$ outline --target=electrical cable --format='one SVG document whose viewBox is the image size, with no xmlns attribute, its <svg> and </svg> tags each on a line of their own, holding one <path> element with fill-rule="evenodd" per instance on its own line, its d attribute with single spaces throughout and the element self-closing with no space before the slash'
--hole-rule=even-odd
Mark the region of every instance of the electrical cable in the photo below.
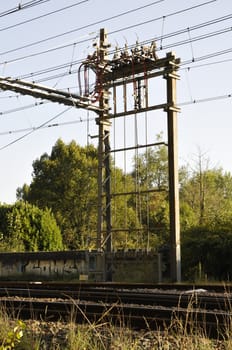
<svg viewBox="0 0 232 350">
<path fill-rule="evenodd" d="M 204 67 L 208 67 L 212 65 L 220 64 L 225 63 L 232 62 L 232 58 L 228 59 L 220 60 L 218 61 L 208 62 L 204 64 L 194 65 L 186 67 L 180 67 L 180 70 L 189 70 L 187 71 L 194 69 L 202 68 Z"/>
<path fill-rule="evenodd" d="M 180 63 L 180 70 L 189 70 L 195 68 L 201 68 L 206 66 L 224 63 L 232 61 L 232 59 L 227 59 L 214 62 L 212 62 L 205 64 L 198 65 L 194 65 L 187 67 L 183 67 L 187 64 L 192 63 L 192 59 Z M 195 62 L 206 60 L 210 58 L 216 57 L 220 55 L 227 54 L 232 52 L 232 48 L 228 49 L 219 51 L 199 57 L 195 57 L 194 63 Z M 44 102 L 32 104 L 15 109 L 11 109 L 3 112 L 0 112 L 0 115 L 7 114 L 26 109 L 34 107 L 43 103 L 49 103 L 49 101 L 44 101 Z M 17 97 L 20 95 L 12 95 L 10 96 L 6 96 L 0 97 L 1 98 L 8 98 Z M 219 97 L 219 99 L 224 98 L 224 95 L 221 97 Z M 192 102 L 188 102 L 187 104 L 191 103 Z M 229 96 L 230 95 L 225 95 L 225 96 Z M 74 72 L 77 73 L 77 72 L 78 71 Z M 40 80 L 43 81 L 45 80 Z M 204 98 L 203 101 L 204 103 Z"/>
<path fill-rule="evenodd" d="M 208 4 L 209 2 L 203 4 L 200 4 L 201 6 L 205 4 Z M 73 62 L 72 65 L 76 64 L 76 62 Z M 63 73 L 62 76 L 65 76 L 65 74 Z M 210 24 L 212 24 L 212 21 L 210 21 Z M 224 17 L 223 20 L 225 19 L 228 19 Z M 166 15 L 165 17 L 169 15 Z M 212 2 L 211 0 L 210 2 Z M 218 19 L 216 19 L 218 21 Z M 23 58 L 21 58 L 22 60 Z M 61 76 L 59 75 L 59 77 Z M 216 1 L 216 0 L 213 1 Z M 197 39 L 200 40 L 200 39 Z M 193 8 L 193 7 L 192 7 Z M 194 8 L 195 8 L 195 7 Z M 135 9 L 136 10 L 136 9 Z M 186 10 L 186 9 L 185 9 Z M 182 10 L 183 11 L 183 10 Z M 220 20 L 220 19 L 219 19 Z M 202 25 L 202 24 L 201 24 Z M 196 26 L 195 27 L 196 27 Z M 188 28 L 189 29 L 189 28 Z M 183 31 L 182 32 L 183 32 Z M 177 44 L 177 43 L 176 44 Z M 70 63 L 69 64 L 70 64 Z M 57 77 L 57 76 L 56 77 Z M 44 80 L 43 81 L 44 81 Z"/>
<path fill-rule="evenodd" d="M 52 36 L 31 43 L 17 48 L 0 53 L 0 55 L 2 55 L 14 52 L 20 50 L 37 45 L 51 40 L 59 38 L 66 35 L 74 33 L 83 29 L 86 29 L 90 27 L 110 20 L 115 19 L 120 17 L 140 10 L 146 7 L 151 6 L 157 3 L 164 1 L 165 0 L 155 0 L 157 1 L 151 3 L 147 5 L 140 6 L 140 7 L 123 12 L 117 15 L 112 16 L 105 19 L 94 22 L 93 23 L 82 26 L 69 31 Z M 216 0 L 210 0 L 213 1 L 218 1 Z"/>
<path fill-rule="evenodd" d="M 14 94 L 15 95 L 0 96 L 0 99 L 6 99 L 13 98 L 17 98 L 21 95 L 18 95 Z M 2 90 L 1 92 L 3 92 Z"/>
<path fill-rule="evenodd" d="M 168 49 L 174 47 L 189 44 L 190 42 L 191 46 L 192 56 L 192 61 L 194 61 L 192 44 L 193 42 L 202 40 L 227 33 L 231 31 L 232 31 L 232 27 L 228 27 L 223 29 L 211 32 L 194 37 L 190 37 L 184 40 L 169 44 L 162 46 L 162 50 Z M 12 59 L 4 62 L 0 62 L 0 65 L 3 65 L 13 63 L 37 56 L 39 55 L 46 54 L 59 49 L 63 49 L 72 46 L 75 48 L 77 44 L 83 43 L 83 41 L 78 41 L 80 42 L 75 42 L 71 44 L 68 44 L 53 48 L 48 49 L 43 51 L 38 52 L 40 53 L 28 54 L 28 55 Z M 73 65 L 77 63 L 72 62 L 68 65 Z M 189 27 L 187 31 L 189 35 Z"/>
<path fill-rule="evenodd" d="M 231 98 L 232 98 L 232 93 L 230 93 L 228 94 L 215 96 L 213 97 L 204 98 L 200 99 L 194 99 L 189 101 L 178 103 L 178 106 L 184 106 L 194 104 L 202 103 L 206 102 L 210 102 L 220 100 Z"/>
<path fill-rule="evenodd" d="M 88 123 L 91 121 L 95 121 L 95 117 L 91 118 L 87 117 L 87 119 L 84 119 L 80 118 L 79 120 L 66 122 L 47 125 L 44 125 L 53 120 L 57 117 L 61 115 L 62 114 L 59 114 L 41 125 L 38 127 L 33 127 L 22 129 L 18 129 L 2 132 L 0 132 L 0 136 L 4 136 L 10 134 L 18 133 L 28 131 L 35 131 L 39 129 L 49 128 L 67 125 L 70 125 L 80 123 Z M 192 99 L 188 101 L 178 103 L 178 106 L 183 107 L 189 105 L 195 105 L 199 103 L 204 103 L 228 99 L 232 98 L 232 93 L 228 93 L 230 94 L 227 94 L 215 96 L 205 98 L 197 99 Z M 14 113 L 12 109 L 11 113 Z M 73 107 L 69 107 L 69 109 L 71 108 Z"/>
<path fill-rule="evenodd" d="M 65 113 L 73 107 L 69 107 L 67 108 L 50 119 L 46 121 L 37 127 L 34 128 L 25 134 L 18 138 L 5 145 L 1 147 L 0 146 L 0 151 L 5 149 L 20 141 L 28 136 L 34 132 L 44 127 L 48 123 L 56 119 Z"/>
<path fill-rule="evenodd" d="M 6 10 L 5 11 L 0 13 L 0 17 L 3 17 L 14 13 L 25 9 L 30 8 L 34 6 L 36 6 L 47 2 L 51 0 L 32 0 L 34 1 L 30 1 L 24 4 L 20 4 L 16 7 Z"/>
<path fill-rule="evenodd" d="M 194 57 L 192 48 L 192 44 L 193 42 L 202 40 L 206 39 L 220 35 L 227 33 L 232 31 L 232 27 L 227 27 L 229 28 L 226 28 L 216 31 L 205 34 L 200 35 L 195 37 L 190 37 L 184 40 L 169 44 L 163 46 L 163 50 L 166 49 L 183 45 L 185 45 L 190 43 L 191 45 L 192 61 L 194 61 Z"/>
<path fill-rule="evenodd" d="M 130 25 L 121 29 L 115 30 L 111 32 L 107 33 L 110 35 L 123 31 L 134 28 L 135 27 L 143 25 L 159 20 L 163 19 L 164 16 L 160 16 L 159 17 L 145 21 L 136 24 Z M 211 0 L 206 2 L 205 2 L 201 4 L 196 5 L 180 10 L 174 12 L 169 14 L 165 15 L 165 17 L 169 17 L 186 12 L 200 7 L 203 6 L 207 5 L 213 2 L 218 1 L 216 0 Z"/>
<path fill-rule="evenodd" d="M 13 113 L 21 111 L 42 105 L 49 103 L 51 103 L 51 101 L 41 101 L 39 102 L 35 102 L 34 104 L 30 104 L 20 107 L 16 108 L 3 111 L 0 111 L 0 116 L 3 116 L 4 115 Z"/>
<path fill-rule="evenodd" d="M 57 38 L 86 28 L 112 19 L 117 18 L 126 14 L 137 11 L 147 6 L 151 6 L 151 4 L 155 4 L 158 2 L 163 1 L 165 0 L 159 0 L 147 5 L 134 9 L 124 12 L 118 15 L 116 15 L 100 21 L 83 26 L 70 31 L 65 32 L 54 36 L 37 41 L 17 48 L 13 49 L 0 53 L 0 56 L 10 53 L 42 43 Z M 162 19 L 164 17 L 168 17 L 188 11 L 208 4 L 216 1 L 218 0 L 211 0 L 200 4 L 171 13 L 164 16 L 161 16 L 151 20 L 142 22 L 138 24 L 134 24 L 129 27 L 125 27 L 111 32 L 107 35 L 111 35 L 125 30 L 129 28 L 133 28 L 137 26 L 139 26 L 155 21 Z M 0 63 L 2 64 L 11 63 L 17 61 L 15 60 L 20 60 L 31 57 L 33 57 L 37 54 L 32 54 L 24 57 L 13 59 L 11 61 Z M 75 43 L 78 44 L 94 39 L 94 37 L 81 41 Z M 62 45 L 61 48 L 65 47 L 66 46 Z M 47 52 L 51 52 L 49 48 Z M 161 37 L 164 39 L 166 36 Z M 75 44 L 73 43 L 68 46 Z M 91 32 L 89 35 L 92 34 Z M 45 53 L 46 51 L 42 52 Z"/>
<path fill-rule="evenodd" d="M 213 21 L 215 21 L 227 19 L 232 15 L 227 15 L 229 16 L 224 16 L 222 19 L 222 17 L 218 19 L 214 20 Z M 224 54 L 230 52 L 230 48 L 228 52 L 228 50 L 224 50 L 220 53 L 217 53 L 217 55 L 220 54 Z M 207 55 L 207 57 L 204 56 L 197 59 L 198 60 L 209 59 L 209 55 Z M 182 65 L 186 64 L 191 63 L 191 62 L 193 60 L 189 61 L 182 62 Z M 206 25 L 212 24 L 212 21 L 208 21 L 209 22 L 204 22 L 208 24 Z M 215 53 L 210 55 L 210 58 L 214 57 Z M 197 37 L 198 41 L 199 40 L 203 37 L 199 36 L 201 37 Z M 215 35 L 219 34 L 215 32 L 214 32 Z M 227 30 L 230 30 L 230 28 L 227 28 Z M 195 28 L 198 26 L 194 26 Z M 204 36 L 203 36 L 204 38 L 206 37 Z M 76 60 L 75 64 L 77 62 Z M 208 33 L 207 35 L 209 35 Z M 33 74 L 32 72 L 31 74 Z M 188 29 L 189 31 L 189 28 Z M 180 43 L 181 45 L 181 42 Z M 72 64 L 73 66 L 73 63 Z"/>
<path fill-rule="evenodd" d="M 228 15 L 220 17 L 218 17 L 212 20 L 203 22 L 199 24 L 175 31 L 165 34 L 162 33 L 161 36 L 159 36 L 153 37 L 144 41 L 142 41 L 139 43 L 141 46 L 146 45 L 153 41 L 160 41 L 161 43 L 159 48 L 157 48 L 157 50 L 161 50 L 163 49 L 162 42 L 165 38 L 166 39 L 180 35 L 182 35 L 187 33 L 190 31 L 198 30 L 202 28 L 207 27 L 211 25 L 217 24 L 223 21 L 229 20 L 232 18 L 232 14 L 228 14 Z M 127 47 L 130 49 L 134 47 L 134 45 L 131 45 Z M 161 16 L 159 19 L 162 18 Z"/>
<path fill-rule="evenodd" d="M 30 58 L 40 55 L 49 53 L 57 50 L 66 48 L 71 46 L 75 46 L 75 45 L 83 43 L 87 41 L 85 38 L 84 40 L 82 40 L 68 44 L 60 45 L 53 48 L 46 49 L 46 50 L 34 53 L 33 53 L 23 56 L 6 61 L 2 62 L 0 62 L 0 66 L 1 65 L 9 64 L 24 60 Z M 91 39 L 93 39 L 92 37 Z"/>
<path fill-rule="evenodd" d="M 30 19 L 14 24 L 3 28 L 0 28 L 0 32 L 15 28 L 16 27 L 29 23 L 36 20 L 41 19 L 43 18 L 57 13 L 71 8 L 75 6 L 77 6 L 81 4 L 90 1 L 88 0 L 83 0 L 79 2 L 71 5 L 67 6 L 64 7 L 47 13 Z"/>
<path fill-rule="evenodd" d="M 194 57 L 194 61 L 193 63 L 192 58 L 181 62 L 180 65 L 180 67 L 190 64 L 194 65 L 194 63 L 201 61 L 207 60 L 222 55 L 228 54 L 232 52 L 232 48 L 228 48 L 228 49 L 212 52 L 212 53 L 204 55 L 205 56 Z M 60 78 L 61 77 L 65 75 L 71 75 L 68 73 L 61 73 L 59 74 L 48 76 L 47 77 L 35 80 L 32 81 L 36 83 L 41 83 L 47 81 Z M 229 62 L 232 60 L 230 59 L 226 60 L 225 60 L 217 62 L 211 62 L 207 63 L 210 65 L 216 64 L 222 62 Z M 18 77 L 16 78 L 24 79 L 30 77 L 30 75 L 26 75 L 26 76 Z M 78 70 L 72 70 L 71 74 L 77 74 L 78 72 Z M 44 73 L 40 71 L 37 75 L 41 75 L 47 73 L 47 72 Z M 33 77 L 37 76 L 36 72 L 34 76 L 33 74 Z M 200 66 L 196 66 L 196 68 L 198 67 Z M 190 69 L 190 67 L 187 68 Z M 61 69 L 63 68 L 58 68 Z"/>
<path fill-rule="evenodd" d="M 202 59 L 207 59 L 217 56 L 215 55 L 223 54 L 231 52 L 231 49 L 227 50 L 224 50 L 220 52 L 214 53 L 210 55 L 209 54 L 205 56 L 198 58 L 194 59 L 194 62 L 195 61 L 204 60 Z M 231 30 L 231 28 L 227 28 L 227 29 L 215 32 L 194 38 L 191 40 L 199 40 L 203 38 L 208 37 L 213 35 L 217 35 L 223 33 L 221 32 L 225 33 L 227 30 Z M 190 60 L 192 61 L 187 60 L 189 61 L 182 62 L 182 65 L 190 63 L 193 61 L 193 59 Z M 189 40 L 183 42 L 179 42 L 179 44 L 182 44 L 188 42 Z M 62 76 L 64 76 L 67 74 L 63 73 Z M 71 64 L 73 65 L 72 61 Z M 176 43 L 175 44 L 176 46 Z M 70 72 L 69 73 L 70 75 Z M 47 81 L 47 78 L 46 79 Z"/>
<path fill-rule="evenodd" d="M 229 49 L 226 49 L 218 51 L 212 53 L 197 57 L 194 58 L 194 63 L 197 62 L 210 59 L 221 55 L 227 54 L 232 52 L 232 48 L 227 48 Z M 180 63 L 180 66 L 183 66 L 192 63 L 193 63 L 191 58 L 190 60 L 186 60 Z"/>
<path fill-rule="evenodd" d="M 87 123 L 90 121 L 95 121 L 95 118 L 84 119 L 80 118 L 79 120 L 70 121 L 59 123 L 55 123 L 42 126 L 38 129 L 44 129 L 48 128 L 59 127 L 64 126 L 77 124 L 82 123 Z M 0 136 L 12 135 L 13 134 L 24 132 L 32 131 L 36 131 L 37 129 L 37 127 L 32 127 L 28 128 L 18 129 L 10 131 L 0 132 Z"/>
<path fill-rule="evenodd" d="M 41 75 L 62 69 L 64 69 L 68 68 L 71 64 L 72 63 L 72 66 L 77 65 L 82 63 L 82 61 L 80 58 L 79 60 L 66 62 L 66 63 L 54 66 L 40 70 L 35 72 L 27 73 L 21 76 L 17 76 L 17 79 L 26 79 L 31 78 L 35 76 Z"/>
<path fill-rule="evenodd" d="M 139 43 L 141 46 L 153 41 L 160 41 L 161 42 L 160 46 L 157 50 L 170 48 L 174 46 L 177 46 L 186 44 L 191 43 L 194 41 L 202 40 L 207 38 L 225 33 L 231 31 L 231 27 L 212 32 L 193 38 L 191 38 L 173 43 L 162 47 L 162 40 L 175 36 L 187 33 L 211 25 L 216 24 L 223 21 L 228 20 L 232 18 L 232 14 L 230 14 L 225 16 L 219 17 L 215 19 L 201 23 L 197 25 L 169 33 L 164 35 L 163 36 L 163 32 L 160 37 L 152 38 L 148 40 Z M 49 53 L 53 51 L 65 48 L 82 43 L 86 41 L 91 40 L 89 39 L 85 39 L 69 44 L 59 45 L 59 46 L 42 51 L 36 53 L 30 54 L 13 59 L 8 61 L 2 62 L 0 64 L 7 64 L 15 62 L 37 56 L 37 55 Z M 81 60 L 73 61 L 73 66 L 81 62 Z M 129 48 L 133 49 L 134 45 L 131 45 Z M 116 51 L 112 51 L 108 54 L 112 54 Z M 92 41 L 95 38 L 91 37 L 91 38 Z M 0 55 L 2 55 L 5 53 L 1 53 Z M 69 65 L 71 63 L 66 63 Z M 32 75 L 33 73 L 29 74 Z"/>
</svg>

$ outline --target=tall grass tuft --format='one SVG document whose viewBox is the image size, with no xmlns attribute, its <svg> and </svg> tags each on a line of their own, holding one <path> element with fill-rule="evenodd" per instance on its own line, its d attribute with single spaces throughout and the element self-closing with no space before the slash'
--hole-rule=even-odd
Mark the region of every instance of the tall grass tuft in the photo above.
<svg viewBox="0 0 232 350">
<path fill-rule="evenodd" d="M 10 315 L 4 309 L 4 307 L 0 308 L 0 350 L 232 350 L 232 317 L 225 319 L 225 324 L 223 333 L 218 332 L 220 339 L 211 339 L 207 336 L 207 332 L 204 323 L 199 324 L 193 311 L 193 304 L 197 302 L 195 299 L 191 299 L 187 311 L 183 316 L 180 305 L 177 309 L 169 323 L 162 330 L 154 331 L 148 329 L 147 331 L 132 331 L 125 322 L 123 315 L 119 315 L 117 325 L 112 323 L 110 317 L 110 309 L 106 310 L 101 317 L 95 320 L 89 320 L 83 311 L 83 315 L 86 324 L 76 324 L 77 316 L 80 311 L 77 302 L 73 299 L 73 308 L 69 320 L 65 323 L 58 322 L 56 323 L 32 320 L 23 322 L 12 311 Z"/>
</svg>

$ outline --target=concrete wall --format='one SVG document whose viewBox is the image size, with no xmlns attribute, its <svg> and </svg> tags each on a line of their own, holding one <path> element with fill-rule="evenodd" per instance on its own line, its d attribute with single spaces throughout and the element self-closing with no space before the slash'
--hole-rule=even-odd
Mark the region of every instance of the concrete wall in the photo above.
<svg viewBox="0 0 232 350">
<path fill-rule="evenodd" d="M 85 251 L 68 251 L 66 252 L 49 252 L 27 253 L 0 253 L 0 279 L 16 279 L 23 280 L 27 279 L 34 280 L 39 280 L 43 279 L 52 280 L 78 280 L 86 278 L 90 274 L 97 273 L 96 262 L 100 260 L 99 266 L 102 270 L 103 262 L 103 255 L 98 253 L 93 253 L 91 258 L 92 270 L 89 265 L 90 259 L 89 252 Z"/>
<path fill-rule="evenodd" d="M 147 283 L 154 283 L 158 282 L 159 278 L 158 256 L 156 252 L 152 251 L 149 252 L 140 250 L 132 250 L 128 251 L 118 251 L 110 255 L 112 256 L 107 256 L 107 260 L 111 260 L 112 268 L 112 281 L 118 282 L 116 281 L 136 283 L 136 282 Z"/>
<path fill-rule="evenodd" d="M 41 252 L 35 253 L 0 253 L 0 280 L 65 280 L 75 280 L 104 281 L 109 270 L 112 277 L 112 281 L 133 282 L 146 282 L 150 283 L 158 281 L 158 263 L 157 254 L 153 252 L 134 251 L 132 250 L 127 252 L 123 251 L 119 251 L 108 254 L 104 254 L 103 252 L 91 251 Z"/>
</svg>

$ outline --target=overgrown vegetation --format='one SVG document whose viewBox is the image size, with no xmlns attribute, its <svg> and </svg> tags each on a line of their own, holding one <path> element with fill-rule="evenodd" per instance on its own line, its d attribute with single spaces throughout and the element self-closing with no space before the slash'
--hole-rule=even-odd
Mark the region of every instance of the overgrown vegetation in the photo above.
<svg viewBox="0 0 232 350">
<path fill-rule="evenodd" d="M 17 190 L 17 201 L 13 206 L 0 205 L 0 249 L 6 251 L 26 251 L 68 249 L 96 249 L 97 197 L 97 150 L 91 145 L 82 148 L 74 140 L 68 144 L 59 139 L 53 147 L 50 155 L 44 154 L 33 162 L 33 177 L 30 185 L 25 184 Z M 209 166 L 210 162 L 199 152 L 197 160 L 190 168 L 188 164 L 180 168 L 180 211 L 183 270 L 184 279 L 215 279 L 224 280 L 231 279 L 232 268 L 230 254 L 232 247 L 232 175 L 219 168 L 213 168 Z M 131 171 L 126 173 L 121 169 L 115 167 L 113 158 L 111 164 L 111 194 L 119 194 L 126 192 L 126 196 L 112 195 L 112 226 L 117 229 L 112 238 L 114 247 L 122 249 L 139 248 L 156 248 L 169 245 L 168 163 L 166 146 L 161 144 L 135 156 L 134 163 Z M 157 141 L 161 140 L 162 135 L 157 135 Z"/>
<path fill-rule="evenodd" d="M 4 205 L 0 206 L 0 251 L 52 251 L 62 249 L 63 246 L 61 232 L 50 209 L 47 208 L 41 209 L 33 205 L 26 202 L 18 202 L 13 205 Z"/>
<path fill-rule="evenodd" d="M 219 339 L 211 339 L 207 337 L 204 328 L 197 328 L 190 313 L 185 320 L 174 317 L 171 324 L 162 330 L 154 331 L 133 331 L 123 325 L 123 319 L 120 326 L 116 327 L 112 324 L 101 321 L 97 323 L 82 325 L 78 325 L 72 322 L 62 323 L 61 322 L 53 323 L 42 321 L 27 321 L 23 322 L 17 319 L 14 321 L 9 318 L 5 312 L 1 312 L 0 319 L 0 349 L 5 350 L 94 350 L 182 350 L 186 349 L 191 350 L 231 350 L 232 343 L 230 339 L 231 331 L 230 326 L 226 325 L 226 333 Z"/>
<path fill-rule="evenodd" d="M 9 330 L 4 323 L 4 325 L 2 325 L 1 337 L 1 341 L 0 350 L 8 350 L 15 349 L 21 342 L 23 336 L 24 328 L 25 330 L 25 325 L 22 321 L 18 320 L 17 321 L 13 327 L 14 328 L 9 327 Z"/>
</svg>

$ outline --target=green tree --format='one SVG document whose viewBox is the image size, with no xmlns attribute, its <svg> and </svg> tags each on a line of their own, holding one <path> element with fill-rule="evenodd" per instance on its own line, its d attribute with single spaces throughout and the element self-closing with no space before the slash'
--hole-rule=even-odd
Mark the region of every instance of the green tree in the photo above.
<svg viewBox="0 0 232 350">
<path fill-rule="evenodd" d="M 2 249 L 10 251 L 51 251 L 63 249 L 62 239 L 60 231 L 50 210 L 46 208 L 42 210 L 37 207 L 26 202 L 17 202 L 13 205 L 7 205 L 0 206 L 0 210 L 1 222 L 0 226 L 1 238 L 1 243 L 0 245 Z"/>
<path fill-rule="evenodd" d="M 140 225 L 144 229 L 142 232 L 144 237 L 143 242 L 147 241 L 147 246 L 154 247 L 160 244 L 167 242 L 169 235 L 168 236 L 169 228 L 169 216 L 168 191 L 168 150 L 166 145 L 161 142 L 162 134 L 157 135 L 157 145 L 153 147 L 148 147 L 142 154 L 137 154 L 134 158 L 134 168 L 131 175 L 134 181 L 136 195 L 134 197 L 134 205 Z"/>
<path fill-rule="evenodd" d="M 180 192 L 180 199 L 182 211 L 182 215 L 185 219 L 185 226 L 181 227 L 184 229 L 194 225 L 217 225 L 220 223 L 227 222 L 232 215 L 232 177 L 230 173 L 223 173 L 223 171 L 220 167 L 219 169 L 208 169 L 200 172 L 194 172 L 190 178 L 185 183 L 181 185 Z M 187 217 L 191 218 L 187 224 Z M 181 221 L 184 225 L 184 220 Z"/>
<path fill-rule="evenodd" d="M 211 279 L 224 279 L 231 278 L 232 268 L 230 254 L 232 247 L 232 177 L 229 172 L 225 172 L 220 168 L 209 168 L 209 159 L 204 159 L 200 153 L 197 165 L 193 170 L 189 171 L 187 167 L 182 168 L 180 187 L 180 197 L 182 252 L 182 257 L 183 275 L 187 278 L 204 278 L 204 275 Z"/>
<path fill-rule="evenodd" d="M 139 154 L 134 157 L 134 168 L 132 172 L 132 177 L 138 182 L 139 186 L 146 188 L 153 188 L 160 189 L 167 188 L 168 184 L 168 153 L 167 146 L 161 142 L 162 134 L 157 135 L 157 145 L 153 147 L 148 147 L 145 152 Z"/>
<path fill-rule="evenodd" d="M 65 244 L 68 249 L 85 248 L 89 248 L 94 247 L 96 236 L 97 200 L 97 150 L 91 145 L 84 147 L 78 145 L 73 141 L 66 145 L 60 138 L 53 147 L 50 156 L 46 153 L 33 162 L 33 178 L 29 188 L 24 186 L 17 191 L 19 199 L 26 200 L 42 208 L 49 207 L 55 215 L 58 224 L 61 230 Z"/>
<path fill-rule="evenodd" d="M 139 244 L 141 243 L 140 236 L 137 229 L 139 223 L 137 214 L 133 204 L 132 195 L 134 188 L 134 183 L 131 176 L 128 174 L 124 174 L 122 170 L 114 166 L 111 174 L 112 182 L 111 188 L 112 196 L 111 206 L 112 216 L 112 227 L 116 230 L 113 233 L 113 244 L 114 248 L 128 248 L 143 247 Z"/>
<path fill-rule="evenodd" d="M 232 276 L 232 262 L 231 258 L 232 244 L 232 223 L 229 222 L 222 225 L 212 227 L 208 226 L 195 227 L 188 230 L 182 234 L 182 266 L 184 278 L 190 280 L 202 279 L 215 280 L 231 280 Z"/>
</svg>

